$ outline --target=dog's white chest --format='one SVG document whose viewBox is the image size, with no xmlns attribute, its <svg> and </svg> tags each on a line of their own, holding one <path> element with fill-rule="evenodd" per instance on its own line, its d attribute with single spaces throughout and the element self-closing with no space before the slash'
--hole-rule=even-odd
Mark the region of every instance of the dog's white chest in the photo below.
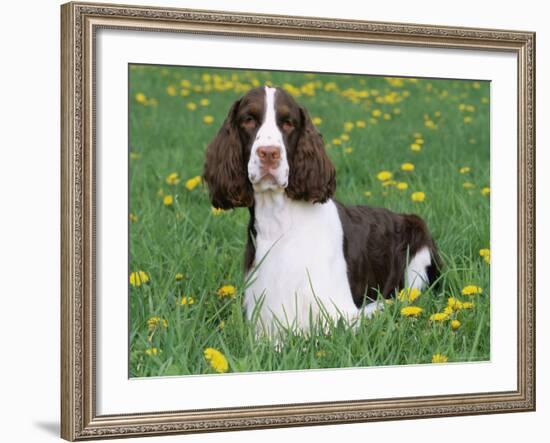
<svg viewBox="0 0 550 443">
<path fill-rule="evenodd" d="M 336 206 L 331 200 L 323 204 L 315 204 L 292 201 L 282 193 L 265 193 L 256 199 L 255 211 L 257 236 L 254 266 L 248 275 L 249 285 L 245 292 L 245 306 L 248 318 L 252 318 L 256 310 L 265 328 L 270 329 L 273 323 L 279 322 L 286 327 L 296 327 L 303 330 L 308 328 L 310 318 L 317 319 L 322 311 L 333 318 L 343 315 L 351 318 L 358 312 L 353 302 L 347 277 L 346 264 L 343 252 L 343 233 Z"/>
</svg>

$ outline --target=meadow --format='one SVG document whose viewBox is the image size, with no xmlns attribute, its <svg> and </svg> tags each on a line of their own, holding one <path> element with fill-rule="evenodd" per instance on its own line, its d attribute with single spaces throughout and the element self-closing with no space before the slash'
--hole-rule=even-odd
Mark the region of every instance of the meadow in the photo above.
<svg viewBox="0 0 550 443">
<path fill-rule="evenodd" d="M 402 78 L 132 65 L 129 70 L 129 258 L 129 309 L 130 377 L 287 370 L 478 361 L 490 360 L 490 295 L 489 83 L 476 81 Z M 283 87 L 308 109 L 323 138 L 337 172 L 336 199 L 347 204 L 363 204 L 422 215 L 429 226 L 444 259 L 444 268 L 437 286 L 419 293 L 404 293 L 387 302 L 383 311 L 352 329 L 341 323 L 332 325 L 328 334 L 315 330 L 304 336 L 290 332 L 283 347 L 275 347 L 269 340 L 256 337 L 255 327 L 245 320 L 242 304 L 244 286 L 242 261 L 248 221 L 247 209 L 220 211 L 212 208 L 201 176 L 206 147 L 221 125 L 231 104 L 251 88 L 265 84 Z"/>
</svg>

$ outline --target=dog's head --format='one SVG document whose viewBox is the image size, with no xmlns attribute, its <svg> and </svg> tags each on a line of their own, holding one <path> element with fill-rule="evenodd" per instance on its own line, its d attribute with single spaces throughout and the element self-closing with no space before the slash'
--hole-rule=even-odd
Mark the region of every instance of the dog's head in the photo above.
<svg viewBox="0 0 550 443">
<path fill-rule="evenodd" d="M 324 202 L 333 195 L 336 187 L 334 167 L 326 153 L 321 135 L 314 126 L 304 107 L 299 105 L 287 92 L 279 88 L 261 87 L 250 90 L 245 96 L 233 103 L 223 124 L 216 136 L 207 149 L 204 171 L 204 178 L 208 186 L 213 206 L 218 208 L 249 207 L 254 204 L 254 194 L 277 189 L 283 190 L 289 198 L 317 203 Z"/>
</svg>

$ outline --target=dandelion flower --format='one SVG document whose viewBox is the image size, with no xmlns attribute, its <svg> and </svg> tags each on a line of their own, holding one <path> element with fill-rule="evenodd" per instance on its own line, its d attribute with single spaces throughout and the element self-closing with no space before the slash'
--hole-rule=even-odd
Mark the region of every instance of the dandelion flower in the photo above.
<svg viewBox="0 0 550 443">
<path fill-rule="evenodd" d="M 196 103 L 192 102 L 188 102 L 186 105 L 186 108 L 189 110 L 193 111 L 197 109 L 197 107 Z"/>
<path fill-rule="evenodd" d="M 138 287 L 142 285 L 143 284 L 147 284 L 150 280 L 150 278 L 147 273 L 141 270 L 139 270 L 131 273 L 129 279 L 130 285 L 134 287 Z"/>
<path fill-rule="evenodd" d="M 486 248 L 483 248 L 479 250 L 479 255 L 482 257 L 490 257 L 490 249 Z"/>
<path fill-rule="evenodd" d="M 169 86 L 168 86 L 166 90 L 168 94 L 168 95 L 172 96 L 176 96 L 177 94 L 177 90 L 175 86 L 171 85 Z"/>
<path fill-rule="evenodd" d="M 169 206 L 173 205 L 173 202 L 174 200 L 172 195 L 165 195 L 163 198 L 163 203 L 165 206 Z"/>
<path fill-rule="evenodd" d="M 417 152 L 421 151 L 422 148 L 420 144 L 416 143 L 412 143 L 410 146 L 410 149 L 415 152 Z"/>
<path fill-rule="evenodd" d="M 404 190 L 408 189 L 408 184 L 405 182 L 398 182 L 396 186 L 398 190 Z"/>
<path fill-rule="evenodd" d="M 181 300 L 180 301 L 180 305 L 190 305 L 194 304 L 194 300 L 192 296 L 182 296 Z"/>
<path fill-rule="evenodd" d="M 150 317 L 147 321 L 148 328 L 151 332 L 152 331 L 160 327 L 167 328 L 168 326 L 168 321 L 158 316 Z"/>
<path fill-rule="evenodd" d="M 145 104 L 147 103 L 147 98 L 144 94 L 140 92 L 135 95 L 135 99 L 138 103 Z"/>
<path fill-rule="evenodd" d="M 340 138 L 340 139 L 345 141 L 349 141 L 350 138 L 348 134 L 345 133 L 341 135 Z"/>
<path fill-rule="evenodd" d="M 471 116 L 465 116 L 464 118 L 464 122 L 465 124 L 469 124 L 472 123 L 473 119 Z"/>
<path fill-rule="evenodd" d="M 138 220 L 138 219 L 137 215 L 136 215 L 132 213 L 130 213 L 129 216 L 129 220 L 133 223 L 137 222 Z"/>
<path fill-rule="evenodd" d="M 421 293 L 421 291 L 417 288 L 408 288 L 406 289 L 402 289 L 399 293 L 397 298 L 401 301 L 414 302 L 416 299 L 420 297 Z"/>
<path fill-rule="evenodd" d="M 483 293 L 483 289 L 481 287 L 474 285 L 466 285 L 462 290 L 462 294 L 465 295 L 471 296 L 473 295 L 482 294 Z"/>
<path fill-rule="evenodd" d="M 365 128 L 366 126 L 366 122 L 363 120 L 359 120 L 355 122 L 356 127 L 359 128 Z"/>
<path fill-rule="evenodd" d="M 181 181 L 177 172 L 173 172 L 166 177 L 166 183 L 170 185 L 176 185 Z"/>
<path fill-rule="evenodd" d="M 473 183 L 469 182 L 464 182 L 463 184 L 463 188 L 466 189 L 472 189 L 476 186 Z"/>
<path fill-rule="evenodd" d="M 199 101 L 201 102 L 199 102 L 201 106 L 208 106 L 210 104 L 210 100 L 206 98 L 204 98 Z"/>
<path fill-rule="evenodd" d="M 224 355 L 219 351 L 213 348 L 206 348 L 203 353 L 204 357 L 209 363 L 213 370 L 219 373 L 224 373 L 228 371 L 229 367 L 228 361 Z"/>
<path fill-rule="evenodd" d="M 332 144 L 337 145 L 338 145 L 342 144 L 342 140 L 340 138 L 336 138 L 332 140 Z"/>
<path fill-rule="evenodd" d="M 480 190 L 482 191 L 480 191 L 483 196 L 486 196 L 490 194 L 490 189 L 489 187 L 485 187 Z"/>
<path fill-rule="evenodd" d="M 397 182 L 394 180 L 387 180 L 383 182 L 382 185 L 383 186 L 385 187 L 397 185 Z"/>
<path fill-rule="evenodd" d="M 222 214 L 224 211 L 223 209 L 219 208 L 212 207 L 211 209 L 211 213 L 215 216 Z"/>
<path fill-rule="evenodd" d="M 406 306 L 401 309 L 401 315 L 405 317 L 418 317 L 423 311 L 423 309 L 419 307 L 415 306 Z"/>
<path fill-rule="evenodd" d="M 205 115 L 203 118 L 203 122 L 208 125 L 213 123 L 214 121 L 214 117 L 210 115 Z"/>
<path fill-rule="evenodd" d="M 136 152 L 130 152 L 130 159 L 133 160 L 137 160 L 141 158 L 141 154 Z"/>
<path fill-rule="evenodd" d="M 316 358 L 320 359 L 321 358 L 325 357 L 326 356 L 326 352 L 324 350 L 320 350 L 315 353 Z"/>
<path fill-rule="evenodd" d="M 319 117 L 313 117 L 312 119 L 312 123 L 317 126 L 321 125 L 322 123 L 322 119 Z"/>
<path fill-rule="evenodd" d="M 445 312 L 441 312 L 430 315 L 430 319 L 431 321 L 440 322 L 448 320 L 449 316 L 449 314 Z"/>
<path fill-rule="evenodd" d="M 351 147 L 346 147 L 344 150 L 345 153 L 348 154 L 352 153 L 353 152 L 353 148 Z"/>
<path fill-rule="evenodd" d="M 463 302 L 462 305 L 462 309 L 473 309 L 475 305 L 473 302 Z"/>
<path fill-rule="evenodd" d="M 459 173 L 464 174 L 469 173 L 471 170 L 471 168 L 467 166 L 466 166 L 459 168 Z"/>
<path fill-rule="evenodd" d="M 457 311 L 461 309 L 463 309 L 463 303 L 459 300 L 453 297 L 450 297 L 448 298 L 447 307 L 453 310 L 453 311 Z"/>
<path fill-rule="evenodd" d="M 410 171 L 414 171 L 415 169 L 415 165 L 407 162 L 408 163 L 403 163 L 401 166 L 401 170 L 408 172 Z"/>
<path fill-rule="evenodd" d="M 178 272 L 178 273 L 175 274 L 175 279 L 176 281 L 180 281 L 184 280 L 185 277 L 184 274 Z"/>
<path fill-rule="evenodd" d="M 377 118 L 381 116 L 382 115 L 382 111 L 378 109 L 376 109 L 371 112 L 372 117 Z"/>
<path fill-rule="evenodd" d="M 391 120 L 392 118 L 391 114 L 387 113 L 384 113 L 383 117 L 385 121 L 386 120 Z"/>
<path fill-rule="evenodd" d="M 382 171 L 377 174 L 377 179 L 381 181 L 385 181 L 390 180 L 393 176 L 393 174 L 391 172 L 387 171 Z"/>
<path fill-rule="evenodd" d="M 372 196 L 372 192 L 370 191 L 366 191 L 362 194 L 366 197 L 367 197 L 367 198 Z"/>
<path fill-rule="evenodd" d="M 425 199 L 425 193 L 423 192 L 418 191 L 411 194 L 411 198 L 413 202 L 423 202 Z"/>
<path fill-rule="evenodd" d="M 217 293 L 220 298 L 223 298 L 229 296 L 234 296 L 236 292 L 236 288 L 232 285 L 224 285 L 217 290 Z"/>
<path fill-rule="evenodd" d="M 444 363 L 448 362 L 448 357 L 439 353 L 432 355 L 432 363 Z"/>
<path fill-rule="evenodd" d="M 344 126 L 344 131 L 346 132 L 350 132 L 354 127 L 354 123 L 352 122 L 345 122 L 343 126 Z"/>
<path fill-rule="evenodd" d="M 189 190 L 191 191 L 192 190 L 201 183 L 201 179 L 202 180 L 200 176 L 196 176 L 192 178 L 187 180 L 185 184 L 185 187 Z"/>
<path fill-rule="evenodd" d="M 456 320 L 452 320 L 450 324 L 452 329 L 452 330 L 456 330 L 461 326 L 461 322 L 460 321 L 455 319 Z"/>
<path fill-rule="evenodd" d="M 158 348 L 154 347 L 153 347 L 145 350 L 145 354 L 149 356 L 156 356 L 161 352 Z"/>
</svg>

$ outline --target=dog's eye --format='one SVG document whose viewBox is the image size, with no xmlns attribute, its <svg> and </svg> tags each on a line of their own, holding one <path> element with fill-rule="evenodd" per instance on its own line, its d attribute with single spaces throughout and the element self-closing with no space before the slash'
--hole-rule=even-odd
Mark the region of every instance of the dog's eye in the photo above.
<svg viewBox="0 0 550 443">
<path fill-rule="evenodd" d="M 282 122 L 282 126 L 283 130 L 288 131 L 292 130 L 294 127 L 294 125 L 291 120 L 287 119 Z"/>
<path fill-rule="evenodd" d="M 251 116 L 248 116 L 244 117 L 241 123 L 241 126 L 247 129 L 253 129 L 255 128 L 257 123 L 255 119 Z"/>
</svg>

